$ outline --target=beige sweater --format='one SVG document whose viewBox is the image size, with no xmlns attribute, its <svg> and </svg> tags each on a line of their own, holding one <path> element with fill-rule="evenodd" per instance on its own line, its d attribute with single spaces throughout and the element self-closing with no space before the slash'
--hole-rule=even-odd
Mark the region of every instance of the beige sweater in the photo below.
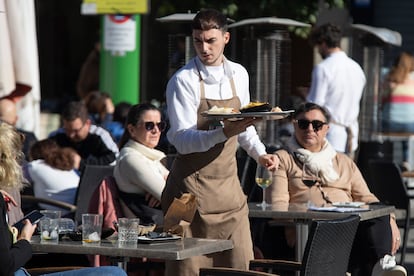
<svg viewBox="0 0 414 276">
<path fill-rule="evenodd" d="M 302 181 L 302 165 L 295 160 L 291 154 L 284 150 L 280 150 L 275 153 L 279 156 L 280 162 L 279 169 L 275 172 L 275 176 L 272 184 L 268 189 L 267 195 L 269 202 L 276 203 L 285 203 L 289 202 L 296 203 L 306 203 L 310 195 L 313 203 L 320 205 L 326 203 L 322 196 L 321 191 L 315 186 L 308 188 Z M 355 163 L 350 158 L 343 154 L 338 153 L 333 160 L 333 167 L 339 175 L 339 179 L 333 183 L 331 183 L 327 186 L 323 185 L 322 188 L 332 202 L 340 202 L 361 201 L 367 203 L 378 202 L 379 200 L 369 190 L 365 181 Z M 311 193 L 308 192 L 311 188 Z"/>
</svg>

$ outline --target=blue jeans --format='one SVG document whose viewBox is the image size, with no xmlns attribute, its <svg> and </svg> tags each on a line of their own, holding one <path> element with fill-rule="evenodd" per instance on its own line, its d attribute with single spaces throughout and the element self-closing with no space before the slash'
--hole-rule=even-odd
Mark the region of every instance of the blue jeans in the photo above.
<svg viewBox="0 0 414 276">
<path fill-rule="evenodd" d="M 52 276 L 127 276 L 126 272 L 122 269 L 118 267 L 114 266 L 103 266 L 101 267 L 92 267 L 73 270 L 45 274 L 43 275 Z M 30 276 L 30 274 L 23 268 L 21 268 L 17 271 L 16 271 L 14 276 Z"/>
</svg>

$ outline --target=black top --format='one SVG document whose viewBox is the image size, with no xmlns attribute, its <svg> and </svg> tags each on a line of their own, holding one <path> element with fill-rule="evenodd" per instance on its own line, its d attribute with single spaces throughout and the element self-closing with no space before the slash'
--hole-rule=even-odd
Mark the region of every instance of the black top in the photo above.
<svg viewBox="0 0 414 276">
<path fill-rule="evenodd" d="M 6 219 L 6 205 L 2 195 L 0 194 L 0 247 L 0 275 L 5 276 L 14 275 L 15 271 L 24 266 L 26 262 L 30 260 L 32 255 L 32 251 L 30 243 L 26 240 L 20 240 L 13 244 L 12 235 L 8 227 Z"/>
<path fill-rule="evenodd" d="M 75 150 L 81 157 L 80 171 L 83 171 L 85 165 L 108 165 L 112 163 L 116 159 L 116 155 L 107 145 L 100 135 L 93 133 L 89 132 L 88 136 L 84 140 L 80 142 L 74 142 L 68 138 L 66 134 L 62 132 L 58 132 L 54 135 L 49 137 L 57 142 L 60 147 L 69 147 Z"/>
</svg>

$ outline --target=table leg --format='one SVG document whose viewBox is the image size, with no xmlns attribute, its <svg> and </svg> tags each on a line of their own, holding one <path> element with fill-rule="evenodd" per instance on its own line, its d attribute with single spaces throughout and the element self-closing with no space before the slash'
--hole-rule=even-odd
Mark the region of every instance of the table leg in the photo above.
<svg viewBox="0 0 414 276">
<path fill-rule="evenodd" d="M 115 264 L 126 272 L 127 272 L 127 264 L 129 260 L 129 257 L 111 257 L 111 263 Z"/>
</svg>

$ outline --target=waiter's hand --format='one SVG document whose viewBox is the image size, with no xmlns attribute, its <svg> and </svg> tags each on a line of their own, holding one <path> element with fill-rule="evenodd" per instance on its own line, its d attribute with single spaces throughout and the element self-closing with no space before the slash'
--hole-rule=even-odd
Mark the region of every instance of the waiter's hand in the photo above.
<svg viewBox="0 0 414 276">
<path fill-rule="evenodd" d="M 271 154 L 264 154 L 266 155 L 261 155 L 258 160 L 261 165 L 265 167 L 270 171 L 276 171 L 279 165 L 280 160 L 279 159 L 277 155 Z"/>
<path fill-rule="evenodd" d="M 245 118 L 241 120 L 224 120 L 223 122 L 224 126 L 223 128 L 223 132 L 227 138 L 237 135 L 245 131 L 248 127 L 252 125 L 256 122 L 261 120 L 261 118 Z"/>
</svg>

